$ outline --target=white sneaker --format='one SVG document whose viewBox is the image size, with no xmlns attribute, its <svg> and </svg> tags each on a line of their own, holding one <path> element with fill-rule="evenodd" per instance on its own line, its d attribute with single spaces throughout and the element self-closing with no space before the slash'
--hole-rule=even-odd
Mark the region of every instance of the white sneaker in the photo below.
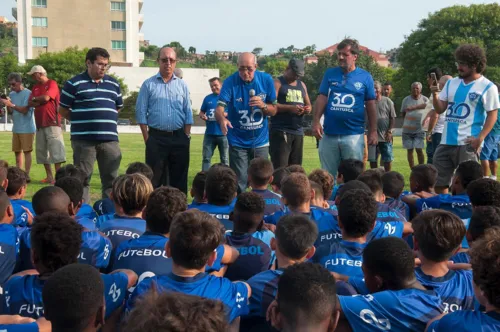
<svg viewBox="0 0 500 332">
<path fill-rule="evenodd" d="M 495 176 L 491 175 L 489 178 L 496 181 L 497 180 L 497 176 Z"/>
</svg>

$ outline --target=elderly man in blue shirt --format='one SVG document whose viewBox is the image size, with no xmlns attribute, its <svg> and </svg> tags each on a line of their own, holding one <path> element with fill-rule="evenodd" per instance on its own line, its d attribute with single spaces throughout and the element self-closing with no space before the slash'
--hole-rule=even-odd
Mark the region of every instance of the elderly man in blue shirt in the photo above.
<svg viewBox="0 0 500 332">
<path fill-rule="evenodd" d="M 176 63 L 176 54 L 173 48 L 165 47 L 159 51 L 158 59 L 159 69 L 158 74 L 146 80 L 141 87 L 136 105 L 136 119 L 141 129 L 146 146 L 146 162 L 153 170 L 154 176 L 152 181 L 155 188 L 164 185 L 169 185 L 187 193 L 187 184 L 189 163 L 190 133 L 193 120 L 189 91 L 185 82 L 174 74 Z"/>
</svg>

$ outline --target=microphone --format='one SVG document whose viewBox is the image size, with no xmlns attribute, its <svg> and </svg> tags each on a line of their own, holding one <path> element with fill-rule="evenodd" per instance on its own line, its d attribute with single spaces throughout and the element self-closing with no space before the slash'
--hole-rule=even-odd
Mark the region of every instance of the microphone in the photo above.
<svg viewBox="0 0 500 332">
<path fill-rule="evenodd" d="M 254 97 L 256 93 L 254 89 L 250 89 L 249 92 L 249 94 L 250 98 Z M 254 107 L 252 105 L 250 108 L 252 112 L 254 108 Z"/>
</svg>

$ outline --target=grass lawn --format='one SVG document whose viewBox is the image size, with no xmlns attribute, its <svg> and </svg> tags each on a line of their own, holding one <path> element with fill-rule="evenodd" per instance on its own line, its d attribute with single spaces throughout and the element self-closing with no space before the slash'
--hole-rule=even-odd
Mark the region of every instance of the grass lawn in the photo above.
<svg viewBox="0 0 500 332">
<path fill-rule="evenodd" d="M 133 162 L 138 161 L 144 162 L 145 158 L 145 148 L 141 134 L 120 134 L 120 144 L 123 156 L 120 169 L 120 174 L 124 173 L 128 165 Z M 201 170 L 202 158 L 202 147 L 203 135 L 193 135 L 191 142 L 191 154 L 188 185 L 190 185 L 195 174 Z M 314 137 L 306 137 L 304 141 L 304 156 L 303 165 L 307 172 L 320 167 L 320 163 Z M 393 170 L 400 172 L 404 175 L 408 186 L 409 174 L 410 170 L 407 163 L 405 150 L 402 149 L 400 137 L 396 137 L 394 147 L 395 160 L 393 163 Z M 26 199 L 30 200 L 33 194 L 43 186 L 39 181 L 45 177 L 44 166 L 35 164 L 32 166 L 31 177 L 32 181 L 28 186 Z M 10 165 L 15 165 L 15 160 L 14 155 L 11 151 L 11 141 L 12 133 L 8 132 L 0 132 L 0 158 L 8 161 Z M 94 201 L 100 198 L 100 181 L 98 168 L 96 162 L 91 182 L 91 199 Z M 72 162 L 72 153 L 71 144 L 69 138 L 69 133 L 64 133 L 65 138 L 67 159 L 68 164 Z M 216 151 L 212 162 L 219 162 L 218 152 Z M 35 156 L 33 151 L 33 158 L 35 162 Z"/>
</svg>

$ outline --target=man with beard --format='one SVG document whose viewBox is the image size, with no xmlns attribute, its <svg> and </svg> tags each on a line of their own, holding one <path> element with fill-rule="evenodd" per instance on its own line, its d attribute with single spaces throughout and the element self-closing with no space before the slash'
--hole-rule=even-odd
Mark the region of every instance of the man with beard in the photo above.
<svg viewBox="0 0 500 332">
<path fill-rule="evenodd" d="M 433 163 L 439 172 L 436 186 L 436 193 L 447 193 L 455 168 L 464 161 L 471 160 L 478 161 L 478 152 L 482 145 L 485 138 L 492 129 L 497 119 L 497 113 L 500 106 L 497 86 L 481 75 L 486 66 L 486 56 L 484 50 L 476 45 L 466 44 L 459 46 L 455 53 L 456 64 L 459 76 L 448 81 L 440 93 L 438 86 L 432 86 L 431 90 L 433 94 L 433 103 L 435 111 L 440 114 L 446 111 L 446 117 L 441 142 L 435 152 Z"/>
</svg>

